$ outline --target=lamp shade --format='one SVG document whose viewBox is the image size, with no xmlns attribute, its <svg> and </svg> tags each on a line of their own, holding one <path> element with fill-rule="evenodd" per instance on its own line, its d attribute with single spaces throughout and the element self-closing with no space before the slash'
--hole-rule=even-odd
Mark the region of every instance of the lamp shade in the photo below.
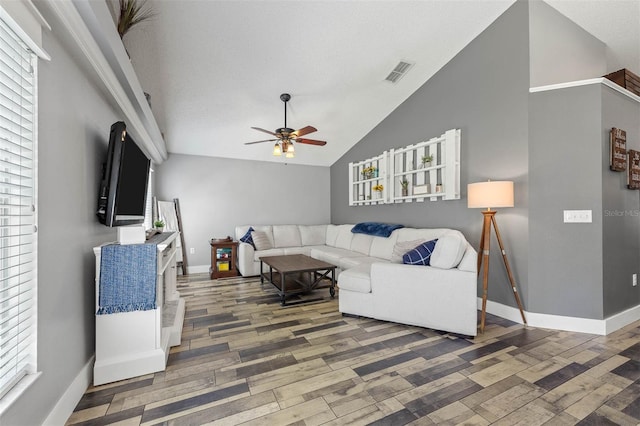
<svg viewBox="0 0 640 426">
<path fill-rule="evenodd" d="M 468 184 L 467 188 L 468 196 L 468 208 L 485 208 L 514 207 L 514 193 L 512 181 L 488 181 Z"/>
</svg>

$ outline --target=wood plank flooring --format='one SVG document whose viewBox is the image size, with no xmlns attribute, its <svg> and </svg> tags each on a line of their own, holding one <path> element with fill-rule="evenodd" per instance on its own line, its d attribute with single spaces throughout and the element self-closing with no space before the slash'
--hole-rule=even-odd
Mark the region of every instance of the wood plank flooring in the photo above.
<svg viewBox="0 0 640 426">
<path fill-rule="evenodd" d="M 529 328 L 489 315 L 485 333 L 472 340 L 426 329 L 361 318 L 343 317 L 326 289 L 314 292 L 315 302 L 282 308 L 277 295 L 270 285 L 261 286 L 258 278 L 229 278 L 210 281 L 206 275 L 191 275 L 179 282 L 179 292 L 185 297 L 187 309 L 181 345 L 173 348 L 165 371 L 88 389 L 66 424 L 71 425 L 241 425 L 540 425 L 640 425 L 640 321 L 607 336 Z"/>
</svg>

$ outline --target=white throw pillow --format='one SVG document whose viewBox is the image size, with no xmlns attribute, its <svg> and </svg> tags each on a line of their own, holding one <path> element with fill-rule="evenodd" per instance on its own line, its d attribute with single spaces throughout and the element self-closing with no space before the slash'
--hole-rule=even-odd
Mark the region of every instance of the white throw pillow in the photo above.
<svg viewBox="0 0 640 426">
<path fill-rule="evenodd" d="M 396 243 L 393 249 L 391 260 L 392 263 L 403 263 L 403 255 L 410 251 L 414 249 L 428 240 L 418 239 L 416 240 L 406 241 L 400 242 L 396 242 Z"/>
<path fill-rule="evenodd" d="M 273 248 L 271 243 L 268 238 L 267 234 L 265 232 L 257 231 L 252 231 L 251 235 L 253 242 L 257 250 L 267 250 Z"/>
<path fill-rule="evenodd" d="M 467 243 L 463 236 L 457 233 L 449 233 L 439 238 L 430 259 L 430 266 L 442 269 L 450 269 L 456 267 L 460 262 L 465 252 Z"/>
</svg>

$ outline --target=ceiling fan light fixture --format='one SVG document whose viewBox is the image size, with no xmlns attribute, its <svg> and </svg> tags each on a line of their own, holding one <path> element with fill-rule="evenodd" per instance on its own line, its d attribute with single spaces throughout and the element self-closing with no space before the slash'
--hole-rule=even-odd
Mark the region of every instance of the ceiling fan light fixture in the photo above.
<svg viewBox="0 0 640 426">
<path fill-rule="evenodd" d="M 287 102 L 291 99 L 291 95 L 284 93 L 280 97 L 284 104 L 284 126 L 275 130 L 275 132 L 257 127 L 252 127 L 252 129 L 266 133 L 276 138 L 244 143 L 246 145 L 276 141 L 273 150 L 273 156 L 280 156 L 284 153 L 287 158 L 294 158 L 294 154 L 295 150 L 293 142 L 319 146 L 327 145 L 325 141 L 304 138 L 300 137 L 318 131 L 314 126 L 306 126 L 297 130 L 287 127 Z"/>
</svg>

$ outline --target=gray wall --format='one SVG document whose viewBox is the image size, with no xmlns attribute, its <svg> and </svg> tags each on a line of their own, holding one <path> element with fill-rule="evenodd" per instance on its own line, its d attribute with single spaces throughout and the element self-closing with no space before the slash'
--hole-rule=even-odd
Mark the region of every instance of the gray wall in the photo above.
<svg viewBox="0 0 640 426">
<path fill-rule="evenodd" d="M 67 51 L 60 42 L 55 19 L 46 17 L 55 29 L 44 34 L 44 47 L 51 54 L 52 62 L 40 62 L 39 74 L 38 217 L 39 222 L 38 243 L 38 369 L 42 374 L 4 414 L 0 419 L 1 425 L 41 425 L 58 400 L 94 354 L 95 262 L 92 247 L 115 239 L 115 232 L 98 223 L 95 213 L 101 165 L 106 153 L 110 125 L 120 117 L 101 92 L 75 61 L 76 53 Z"/>
<path fill-rule="evenodd" d="M 530 219 L 530 266 L 529 283 L 535 283 L 536 291 L 529 294 L 530 307 L 536 312 L 559 314 L 584 318 L 603 319 L 640 304 L 640 287 L 632 287 L 632 274 L 640 274 L 640 199 L 638 192 L 626 189 L 626 172 L 609 171 L 609 133 L 612 126 L 627 130 L 627 149 L 640 150 L 640 131 L 639 126 L 640 104 L 607 87 L 599 84 L 531 94 L 530 108 Z M 592 210 L 593 223 L 563 223 L 563 209 L 576 210 Z"/>
<path fill-rule="evenodd" d="M 600 87 L 596 85 L 531 94 L 530 115 L 530 224 L 529 252 L 530 256 L 529 283 L 535 283 L 535 290 L 528 294 L 529 305 L 533 312 L 599 319 L 603 319 L 602 304 L 603 247 L 602 232 L 602 171 L 605 166 L 603 162 L 600 111 Z M 563 212 L 565 210 L 592 210 L 593 223 L 563 223 Z"/>
<path fill-rule="evenodd" d="M 189 269 L 207 271 L 210 264 L 210 251 L 209 240 L 214 237 L 234 236 L 235 226 L 245 224 L 322 224 L 330 222 L 329 168 L 280 163 L 250 161 L 176 154 L 171 154 L 168 160 L 156 167 L 156 193 L 159 200 L 171 200 L 179 197 Z M 189 254 L 189 248 L 195 248 L 195 254 Z"/>
<path fill-rule="evenodd" d="M 608 167 L 609 143 L 609 132 L 612 127 L 621 128 L 627 132 L 627 149 L 640 150 L 640 103 L 629 98 L 607 87 L 601 87 L 602 120 L 602 124 L 598 134 L 602 149 L 602 163 L 603 167 L 602 186 L 603 228 L 603 275 L 602 279 L 603 295 L 603 313 L 605 318 L 611 315 L 640 304 L 640 285 L 632 287 L 632 274 L 640 274 L 640 197 L 638 191 L 626 189 L 626 172 L 611 172 Z"/>
<path fill-rule="evenodd" d="M 529 86 L 528 43 L 528 5 L 518 1 L 486 30 L 331 167 L 331 219 L 333 223 L 356 223 L 362 221 L 383 221 L 419 227 L 451 227 L 461 230 L 473 246 L 478 247 L 482 223 L 482 215 L 479 209 L 466 209 L 466 187 L 468 183 L 488 180 L 514 180 L 516 208 L 500 210 L 497 220 L 520 293 L 527 294 L 528 220 L 527 206 L 528 172 L 528 90 Z M 437 136 L 452 128 L 461 128 L 461 200 L 372 206 L 348 207 L 348 163 L 371 157 L 393 147 L 401 147 Z M 489 299 L 516 306 L 512 294 L 495 238 L 492 241 Z"/>
<path fill-rule="evenodd" d="M 606 45 L 543 1 L 529 1 L 530 45 L 530 83 L 532 87 L 594 78 L 607 74 L 606 59 Z"/>
</svg>

